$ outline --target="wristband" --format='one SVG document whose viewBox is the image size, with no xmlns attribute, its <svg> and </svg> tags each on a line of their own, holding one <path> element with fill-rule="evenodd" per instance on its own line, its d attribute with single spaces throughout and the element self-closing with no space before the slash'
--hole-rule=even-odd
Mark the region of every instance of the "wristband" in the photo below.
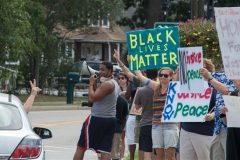
<svg viewBox="0 0 240 160">
<path fill-rule="evenodd" d="M 210 81 L 214 79 L 213 78 L 210 74 L 210 76 L 208 80 L 209 83 Z"/>
</svg>

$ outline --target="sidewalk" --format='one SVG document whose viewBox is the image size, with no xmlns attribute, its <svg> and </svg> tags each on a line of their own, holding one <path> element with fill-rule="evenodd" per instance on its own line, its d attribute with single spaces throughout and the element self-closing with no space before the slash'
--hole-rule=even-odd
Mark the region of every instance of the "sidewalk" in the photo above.
<svg viewBox="0 0 240 160">
<path fill-rule="evenodd" d="M 33 111 L 41 111 L 58 110 L 89 110 L 92 108 L 85 106 L 80 106 L 82 105 L 78 103 L 72 104 L 66 104 L 66 102 L 34 102 L 34 103 L 31 109 Z"/>
</svg>

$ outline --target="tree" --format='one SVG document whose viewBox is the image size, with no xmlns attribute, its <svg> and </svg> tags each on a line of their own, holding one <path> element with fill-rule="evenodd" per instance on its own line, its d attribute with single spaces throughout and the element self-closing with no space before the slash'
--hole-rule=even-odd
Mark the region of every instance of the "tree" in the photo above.
<svg viewBox="0 0 240 160">
<path fill-rule="evenodd" d="M 182 1 L 180 1 L 176 3 L 172 3 L 170 6 L 170 16 L 172 18 L 168 20 L 170 21 L 181 22 L 184 22 L 191 18 L 191 6 L 190 2 Z"/>
<path fill-rule="evenodd" d="M 216 64 L 216 68 L 218 69 L 222 66 L 219 65 L 222 64 L 222 60 L 220 50 L 218 38 L 216 29 L 215 24 L 213 21 L 205 21 L 201 19 L 197 19 L 195 20 L 188 20 L 188 21 L 184 23 L 180 23 L 180 46 L 183 47 L 189 47 L 202 46 L 203 50 L 203 54 L 205 58 L 208 58 L 213 60 L 214 64 Z"/>
<path fill-rule="evenodd" d="M 58 47 L 59 37 L 53 31 L 56 25 L 60 23 L 72 30 L 76 28 L 88 26 L 93 22 L 107 17 L 110 21 L 114 21 L 118 17 L 122 10 L 123 5 L 122 1 L 114 0 L 53 0 L 49 1 L 45 0 L 13 0 L 9 1 L 5 0 L 1 0 L 0 15 L 1 24 L 0 27 L 0 54 L 5 53 L 0 58 L 1 64 L 10 59 L 16 60 L 20 59 L 20 66 L 19 77 L 24 77 L 25 81 L 29 81 L 31 79 L 36 78 L 38 82 L 43 82 L 40 87 L 43 85 L 49 75 L 59 72 L 59 65 L 66 63 L 59 63 L 58 59 L 65 56 L 58 52 Z"/>
<path fill-rule="evenodd" d="M 25 6 L 28 1 L 29 0 L 14 0 L 10 1 L 6 0 L 1 0 L 0 15 L 0 19 L 1 23 L 0 28 L 0 51 L 1 55 L 0 59 L 2 63 L 4 61 L 8 58 L 9 59 L 17 60 L 21 55 L 25 53 L 25 49 L 28 44 L 29 46 L 29 39 L 28 34 L 27 34 L 30 27 L 28 20 L 29 15 L 28 14 L 25 9 Z"/>
<path fill-rule="evenodd" d="M 155 22 L 162 21 L 164 21 L 164 12 L 162 6 L 164 5 L 165 1 L 153 0 L 150 1 L 146 0 L 123 0 L 123 1 L 125 5 L 125 10 L 127 10 L 132 7 L 136 9 L 132 16 L 133 17 L 124 17 L 118 22 L 119 24 L 124 26 L 128 26 L 132 29 L 139 28 L 153 28 Z"/>
<path fill-rule="evenodd" d="M 46 7 L 48 11 L 54 13 L 54 16 L 57 21 L 58 22 L 65 26 L 69 29 L 74 29 L 80 27 L 88 27 L 90 23 L 91 23 L 97 20 L 102 20 L 102 19 L 107 17 L 112 22 L 114 22 L 118 16 L 122 13 L 123 5 L 122 1 L 116 0 L 53 0 L 49 1 L 45 0 L 41 0 L 42 4 Z"/>
<path fill-rule="evenodd" d="M 30 1 L 26 0 L 10 0 L 12 1 L 5 0 L 1 0 L 0 15 L 0 19 L 1 23 L 0 28 L 0 55 L 1 53 L 0 59 L 1 65 L 5 65 L 5 61 L 14 61 L 21 60 L 22 56 L 26 53 L 26 49 L 31 45 L 31 38 L 28 33 L 28 32 L 31 27 L 31 26 L 28 20 L 29 15 L 26 10 L 26 4 Z M 1 80 L 7 80 L 11 79 L 12 82 L 14 77 L 12 73 L 5 69 L 1 69 Z M 18 66 L 17 68 L 15 65 L 13 69 L 11 66 L 4 66 L 7 68 L 11 68 L 14 70 L 18 70 Z M 11 89 L 13 89 L 12 86 Z"/>
</svg>

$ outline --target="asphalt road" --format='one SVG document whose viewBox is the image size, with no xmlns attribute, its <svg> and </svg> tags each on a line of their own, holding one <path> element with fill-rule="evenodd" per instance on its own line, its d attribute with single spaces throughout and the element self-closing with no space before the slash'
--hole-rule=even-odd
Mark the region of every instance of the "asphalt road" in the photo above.
<svg viewBox="0 0 240 160">
<path fill-rule="evenodd" d="M 44 146 L 45 146 L 46 156 L 46 160 L 72 160 L 73 158 L 74 153 L 76 149 L 77 141 L 78 141 L 82 125 L 86 117 L 90 114 L 90 110 L 62 110 L 60 111 L 33 111 L 29 113 L 29 117 L 33 127 L 35 126 L 42 127 L 50 129 L 53 135 L 53 138 L 43 140 Z M 97 157 L 94 151 L 87 151 L 85 155 L 85 160 L 97 160 Z"/>
</svg>

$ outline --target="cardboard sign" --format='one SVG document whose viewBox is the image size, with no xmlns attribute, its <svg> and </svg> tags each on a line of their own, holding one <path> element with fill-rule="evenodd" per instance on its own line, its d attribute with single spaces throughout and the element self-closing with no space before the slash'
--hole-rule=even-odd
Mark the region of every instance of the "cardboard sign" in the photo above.
<svg viewBox="0 0 240 160">
<path fill-rule="evenodd" d="M 212 92 L 212 88 L 208 87 L 208 83 L 205 83 L 205 89 L 203 93 L 184 93 L 179 91 L 180 87 L 180 83 L 178 81 L 174 81 L 169 84 L 168 93 L 166 100 L 164 109 L 161 121 L 164 122 L 204 122 L 205 120 L 205 116 L 208 112 L 209 105 L 211 97 Z"/>
<path fill-rule="evenodd" d="M 171 27 L 167 28 L 162 28 L 142 30 L 127 32 L 127 41 L 129 60 L 130 60 L 129 69 L 133 71 L 134 70 L 135 70 L 158 69 L 162 67 L 176 67 L 178 64 L 178 60 L 177 49 L 179 46 L 179 28 L 177 27 Z"/>
<path fill-rule="evenodd" d="M 240 7 L 227 7 L 223 8 L 214 8 L 215 11 L 216 25 L 219 41 L 224 67 L 225 72 L 228 78 L 233 79 L 240 79 L 240 27 Z"/>
<path fill-rule="evenodd" d="M 179 66 L 180 87 L 180 91 L 186 93 L 184 92 L 197 93 L 203 93 L 204 91 L 204 81 L 200 73 L 200 68 L 204 67 L 203 66 L 203 58 L 202 47 L 187 47 L 185 48 L 178 48 Z"/>
<path fill-rule="evenodd" d="M 240 112 L 240 97 L 234 96 L 228 96 L 224 95 L 223 97 L 225 104 L 226 108 L 227 106 L 228 112 L 226 112 L 227 122 L 227 127 L 233 127 L 240 128 L 239 118 Z"/>
</svg>

